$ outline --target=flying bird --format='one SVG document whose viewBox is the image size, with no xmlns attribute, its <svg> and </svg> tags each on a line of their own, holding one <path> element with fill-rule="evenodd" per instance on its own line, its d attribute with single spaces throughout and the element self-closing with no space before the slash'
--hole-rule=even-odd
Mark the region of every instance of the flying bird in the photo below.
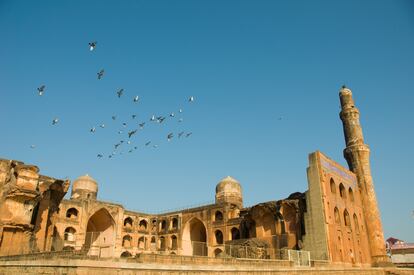
<svg viewBox="0 0 414 275">
<path fill-rule="evenodd" d="M 177 121 L 179 122 L 183 122 L 183 118 L 181 118 Z"/>
<path fill-rule="evenodd" d="M 165 119 L 165 117 L 159 116 L 158 118 L 157 116 L 157 121 L 158 123 L 162 123 Z"/>
<path fill-rule="evenodd" d="M 117 134 L 122 134 L 124 132 L 121 130 L 117 132 L 119 133 Z"/>
<path fill-rule="evenodd" d="M 172 113 L 171 112 L 170 117 L 175 117 L 175 115 L 176 114 Z"/>
<path fill-rule="evenodd" d="M 122 95 L 124 90 L 124 89 L 121 89 L 117 91 L 117 95 L 119 99 Z"/>
<path fill-rule="evenodd" d="M 96 48 L 97 42 L 95 41 L 91 42 L 89 42 L 90 51 L 92 51 Z"/>
<path fill-rule="evenodd" d="M 180 107 L 179 112 L 180 113 L 184 112 L 183 111 Z"/>
<path fill-rule="evenodd" d="M 129 132 L 128 131 L 128 136 L 130 139 L 132 135 L 133 136 L 137 131 L 137 129 L 134 130 Z"/>
<path fill-rule="evenodd" d="M 30 145 L 30 148 L 33 149 L 37 146 L 35 145 Z"/>
<path fill-rule="evenodd" d="M 97 73 L 98 79 L 99 81 L 103 76 L 105 72 L 104 69 L 102 69 Z"/>
<path fill-rule="evenodd" d="M 139 124 L 140 129 L 143 129 L 145 125 L 145 122 L 143 122 Z"/>
<path fill-rule="evenodd" d="M 112 116 L 112 120 L 116 120 L 116 116 Z"/>
<path fill-rule="evenodd" d="M 191 96 L 188 101 L 190 102 L 194 102 L 194 98 L 195 97 Z"/>
<path fill-rule="evenodd" d="M 187 138 L 192 135 L 192 132 L 188 133 L 186 135 Z"/>
<path fill-rule="evenodd" d="M 98 158 L 102 158 L 104 156 L 102 154 L 98 154 L 97 156 Z"/>
<path fill-rule="evenodd" d="M 139 98 L 139 96 L 135 96 L 133 100 L 133 102 L 138 102 Z"/>
<path fill-rule="evenodd" d="M 122 143 L 118 143 L 114 145 L 114 148 L 117 149 L 121 144 Z"/>
<path fill-rule="evenodd" d="M 134 152 L 133 151 L 133 149 L 131 149 L 127 152 L 130 153 Z"/>
<path fill-rule="evenodd" d="M 167 136 L 167 140 L 170 141 L 173 137 L 173 133 L 169 133 Z"/>
<path fill-rule="evenodd" d="M 90 130 L 91 133 L 95 133 L 96 129 L 95 127 L 92 127 Z"/>
<path fill-rule="evenodd" d="M 150 117 L 150 121 L 155 121 L 156 120 L 155 115 L 152 115 L 151 119 Z"/>
<path fill-rule="evenodd" d="M 178 135 L 179 138 L 181 138 L 184 133 L 185 132 L 180 132 Z"/>
<path fill-rule="evenodd" d="M 153 145 L 153 148 L 156 148 L 154 149 L 158 148 L 158 145 Z"/>
<path fill-rule="evenodd" d="M 47 86 L 43 85 L 37 88 L 39 96 L 42 96 L 46 87 Z"/>
<path fill-rule="evenodd" d="M 127 141 L 127 144 L 131 144 L 131 141 Z"/>
<path fill-rule="evenodd" d="M 128 124 L 124 122 L 123 124 L 122 122 L 123 127 L 126 127 L 127 125 Z"/>
<path fill-rule="evenodd" d="M 101 128 L 105 128 L 105 124 L 101 124 L 100 126 Z"/>
<path fill-rule="evenodd" d="M 147 141 L 149 142 L 145 143 L 145 146 L 147 146 L 151 144 L 151 141 Z"/>
<path fill-rule="evenodd" d="M 59 121 L 59 120 L 60 119 L 56 118 L 52 120 L 52 125 L 56 125 Z"/>
<path fill-rule="evenodd" d="M 132 116 L 132 119 L 135 119 L 136 117 L 136 115 L 134 113 Z"/>
</svg>

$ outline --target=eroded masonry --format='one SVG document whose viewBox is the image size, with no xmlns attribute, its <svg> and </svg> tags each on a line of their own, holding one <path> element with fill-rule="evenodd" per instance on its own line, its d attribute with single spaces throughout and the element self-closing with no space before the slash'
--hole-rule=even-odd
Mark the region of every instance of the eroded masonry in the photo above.
<svg viewBox="0 0 414 275">
<path fill-rule="evenodd" d="M 90 175 L 81 176 L 73 182 L 70 200 L 63 199 L 69 187 L 70 182 L 40 175 L 37 167 L 10 160 L 0 160 L 0 255 L 7 255 L 38 251 L 57 251 L 64 250 L 83 251 L 89 255 L 98 255 L 102 257 L 130 257 L 142 253 L 151 253 L 221 257 L 250 257 L 262 259 L 272 259 L 287 249 L 310 251 L 311 259 L 365 266 L 376 266 L 387 262 L 382 227 L 370 170 L 369 147 L 365 144 L 359 119 L 359 112 L 354 103 L 351 91 L 344 87 L 340 90 L 341 110 L 340 117 L 343 123 L 346 145 L 344 154 L 350 168 L 345 168 L 318 151 L 309 155 L 308 180 L 308 190 L 303 193 L 294 193 L 285 199 L 261 203 L 251 207 L 243 207 L 242 186 L 233 177 L 225 177 L 216 186 L 214 204 L 157 215 L 129 211 L 121 205 L 97 200 L 98 184 Z"/>
</svg>

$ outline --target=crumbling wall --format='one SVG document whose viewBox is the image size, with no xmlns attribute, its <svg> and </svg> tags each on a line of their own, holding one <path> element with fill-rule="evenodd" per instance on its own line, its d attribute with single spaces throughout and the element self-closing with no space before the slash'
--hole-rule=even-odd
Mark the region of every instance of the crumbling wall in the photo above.
<svg viewBox="0 0 414 275">
<path fill-rule="evenodd" d="M 54 222 L 54 216 L 58 209 L 59 205 L 69 186 L 69 181 L 65 181 L 39 175 L 39 171 L 38 167 L 31 165 L 27 165 L 18 161 L 0 159 L 0 255 L 17 254 L 26 253 L 32 251 L 43 251 L 48 249 L 48 242 L 50 239 Z"/>
</svg>

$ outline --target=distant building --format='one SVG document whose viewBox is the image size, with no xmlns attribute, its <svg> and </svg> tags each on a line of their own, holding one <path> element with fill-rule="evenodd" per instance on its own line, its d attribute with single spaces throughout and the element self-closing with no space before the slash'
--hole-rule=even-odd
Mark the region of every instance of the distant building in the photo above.
<svg viewBox="0 0 414 275">
<path fill-rule="evenodd" d="M 407 243 L 401 240 L 392 237 L 387 239 L 386 243 L 387 251 L 391 258 L 392 263 L 399 267 L 414 267 L 414 243 Z"/>
</svg>

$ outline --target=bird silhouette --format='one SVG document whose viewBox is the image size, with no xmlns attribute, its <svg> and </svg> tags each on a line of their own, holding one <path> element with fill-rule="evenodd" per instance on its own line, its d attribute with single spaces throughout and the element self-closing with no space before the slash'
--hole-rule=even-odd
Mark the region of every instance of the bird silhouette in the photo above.
<svg viewBox="0 0 414 275">
<path fill-rule="evenodd" d="M 137 131 L 137 129 L 134 130 L 129 132 L 128 131 L 128 136 L 130 139 L 132 135 L 133 136 Z"/>
<path fill-rule="evenodd" d="M 124 90 L 124 89 L 121 89 L 117 91 L 117 95 L 119 99 L 122 95 Z"/>
<path fill-rule="evenodd" d="M 38 92 L 38 95 L 41 96 L 42 96 L 45 90 L 46 86 L 44 85 L 41 86 L 37 88 Z"/>
<path fill-rule="evenodd" d="M 102 79 L 103 76 L 105 72 L 104 69 L 101 69 L 97 74 L 98 80 Z"/>
<path fill-rule="evenodd" d="M 60 119 L 56 118 L 52 120 L 52 125 L 56 125 L 59 121 L 59 120 Z"/>
<path fill-rule="evenodd" d="M 92 51 L 96 48 L 97 42 L 95 41 L 91 42 L 89 42 L 90 51 Z"/>
</svg>

